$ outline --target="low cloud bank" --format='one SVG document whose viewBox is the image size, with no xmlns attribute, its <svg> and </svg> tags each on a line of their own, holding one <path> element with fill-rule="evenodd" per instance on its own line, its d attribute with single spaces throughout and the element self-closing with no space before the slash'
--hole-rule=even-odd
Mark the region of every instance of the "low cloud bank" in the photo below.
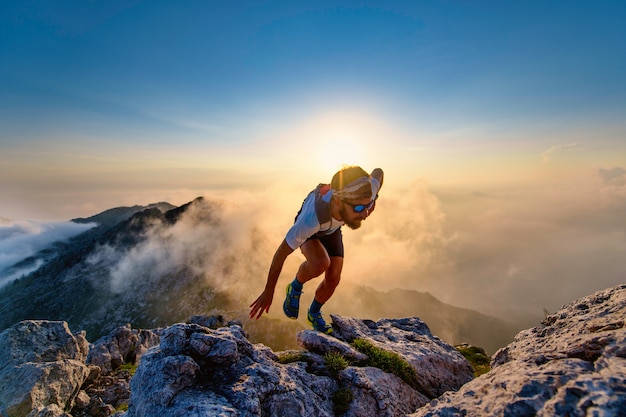
<svg viewBox="0 0 626 417">
<path fill-rule="evenodd" d="M 626 243 L 626 185 L 622 180 L 625 175 L 622 168 L 613 168 L 577 178 L 544 180 L 511 187 L 485 187 L 474 189 L 437 188 L 422 180 L 398 186 L 388 177 L 375 211 L 357 231 L 343 228 L 346 254 L 342 279 L 382 290 L 402 288 L 431 293 L 444 302 L 494 315 L 518 314 L 539 317 L 578 297 L 624 282 Z M 259 192 L 233 191 L 206 197 L 203 203 L 193 205 L 173 227 L 155 223 L 148 231 L 143 241 L 129 250 L 108 246 L 101 247 L 88 262 L 105 265 L 111 288 L 117 292 L 127 291 L 133 283 L 150 282 L 153 277 L 179 273 L 182 267 L 195 276 L 204 276 L 207 285 L 221 291 L 227 291 L 247 305 L 262 291 L 274 252 L 282 240 L 309 189 L 276 186 Z M 15 259 L 36 248 L 27 244 L 35 237 L 38 245 L 84 230 L 81 225 L 61 224 L 45 229 L 45 225 L 13 223 L 0 229 L 0 253 Z M 272 312 L 279 315 L 284 287 L 295 274 L 303 255 L 297 251 L 288 258 L 276 290 Z M 335 296 L 349 301 L 351 296 L 340 286 Z M 307 296 L 312 295 L 319 279 L 305 286 Z"/>
<path fill-rule="evenodd" d="M 13 268 L 14 265 L 56 242 L 64 241 L 85 231 L 95 226 L 95 224 L 79 224 L 71 222 L 41 222 L 26 220 L 13 221 L 2 218 L 0 222 L 0 287 L 9 283 L 23 275 L 33 271 L 41 264 L 34 264 L 21 268 Z"/>
<path fill-rule="evenodd" d="M 218 291 L 231 293 L 233 298 L 248 303 L 248 299 L 263 283 L 274 251 L 282 239 L 281 234 L 289 224 L 289 216 L 276 203 L 285 190 L 270 190 L 260 193 L 234 191 L 225 197 L 206 196 L 203 200 L 194 202 L 173 226 L 156 222 L 147 229 L 141 241 L 130 249 L 108 245 L 102 246 L 88 258 L 88 262 L 97 269 L 103 267 L 107 268 L 110 288 L 113 292 L 122 293 L 131 290 L 138 284 L 150 285 L 156 283 L 164 276 L 203 277 L 205 285 Z"/>
<path fill-rule="evenodd" d="M 625 171 L 621 168 L 613 168 L 574 178 L 550 178 L 512 187 L 485 187 L 477 189 L 430 188 L 426 182 L 417 182 L 403 189 L 383 190 L 378 208 L 360 231 L 345 232 L 348 254 L 345 265 L 345 278 L 382 289 L 398 287 L 430 292 L 443 301 L 492 314 L 520 313 L 541 316 L 545 310 L 554 311 L 573 299 L 624 282 L 626 267 L 626 192 Z"/>
<path fill-rule="evenodd" d="M 390 179 L 386 183 L 375 211 L 357 231 L 344 228 L 346 255 L 342 279 L 384 290 L 403 288 L 431 293 L 444 302 L 494 315 L 516 313 L 538 317 L 580 296 L 623 282 L 626 268 L 626 225 L 623 208 L 626 202 L 625 186 L 621 183 L 621 168 L 610 172 L 600 171 L 589 177 L 512 188 L 454 189 L 434 189 L 424 180 L 396 187 Z M 273 254 L 293 220 L 308 189 L 274 188 L 260 192 L 233 192 L 223 196 L 217 209 L 212 201 L 211 218 L 207 218 L 208 208 L 194 207 L 173 227 L 153 227 L 144 242 L 125 254 L 104 247 L 97 256 L 107 258 L 114 265 L 110 270 L 111 286 L 120 292 L 131 282 L 146 276 L 170 273 L 181 265 L 206 276 L 207 284 L 245 298 L 247 304 L 262 290 Z M 278 311 L 283 287 L 295 274 L 302 255 L 297 251 L 289 257 L 278 285 L 272 310 Z M 320 279 L 308 284 L 305 291 L 311 295 Z M 340 286 L 335 297 L 351 298 Z"/>
</svg>

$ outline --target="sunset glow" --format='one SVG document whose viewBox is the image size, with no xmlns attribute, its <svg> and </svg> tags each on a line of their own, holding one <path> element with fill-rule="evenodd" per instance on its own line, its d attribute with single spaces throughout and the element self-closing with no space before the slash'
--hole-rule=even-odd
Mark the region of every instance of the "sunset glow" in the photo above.
<svg viewBox="0 0 626 417">
<path fill-rule="evenodd" d="M 427 291 L 455 304 L 479 308 L 488 297 L 494 308 L 539 311 L 624 280 L 626 233 L 626 1 L 497 2 L 433 1 L 362 2 L 357 5 L 329 2 L 202 2 L 93 1 L 61 3 L 43 8 L 38 1 L 3 2 L 0 8 L 0 228 L 8 237 L 22 222 L 61 222 L 93 215 L 110 208 L 166 201 L 179 206 L 199 196 L 227 200 L 241 209 L 232 227 L 258 220 L 273 240 L 279 240 L 308 192 L 320 182 L 327 182 L 342 165 L 359 165 L 369 171 L 380 166 L 385 172 L 385 185 L 375 212 L 359 233 L 345 233 L 352 262 L 345 265 L 345 279 L 382 288 L 400 286 Z"/>
</svg>

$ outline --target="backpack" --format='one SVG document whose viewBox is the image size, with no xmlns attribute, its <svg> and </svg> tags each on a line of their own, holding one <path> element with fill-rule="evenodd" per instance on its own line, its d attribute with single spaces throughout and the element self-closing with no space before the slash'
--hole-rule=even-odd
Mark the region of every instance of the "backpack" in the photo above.
<svg viewBox="0 0 626 417">
<path fill-rule="evenodd" d="M 331 217 L 329 208 L 330 204 L 322 199 L 329 192 L 331 188 L 330 184 L 319 184 L 314 191 L 315 193 L 315 209 L 318 220 L 320 224 L 320 232 L 318 232 L 318 235 L 323 235 L 326 231 L 330 229 L 331 225 Z"/>
<path fill-rule="evenodd" d="M 331 224 L 331 218 L 329 206 L 330 204 L 322 199 L 329 192 L 331 188 L 330 184 L 319 184 L 309 195 L 312 193 L 315 193 L 315 200 L 314 205 L 317 218 L 320 225 L 320 231 L 316 233 L 319 236 L 325 235 L 328 230 L 330 230 Z M 301 213 L 302 207 L 298 212 L 294 220 L 295 221 Z"/>
</svg>

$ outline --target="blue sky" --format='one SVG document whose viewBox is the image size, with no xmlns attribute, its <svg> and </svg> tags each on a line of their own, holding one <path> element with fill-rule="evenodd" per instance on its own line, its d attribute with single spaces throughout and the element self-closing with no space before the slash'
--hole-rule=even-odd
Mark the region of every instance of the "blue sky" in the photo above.
<svg viewBox="0 0 626 417">
<path fill-rule="evenodd" d="M 626 58 L 624 50 L 626 5 L 619 1 L 491 2 L 237 2 L 227 5 L 198 1 L 179 2 L 27 1 L 4 3 L 2 12 L 1 83 L 3 144 L 74 136 L 85 142 L 95 138 L 157 146 L 179 138 L 182 143 L 240 143 L 280 130 L 282 125 L 329 108 L 365 108 L 402 127 L 437 132 L 479 124 L 502 126 L 575 124 L 583 119 L 616 124 L 624 117 Z"/>
<path fill-rule="evenodd" d="M 277 211 L 288 222 L 311 186 L 329 179 L 341 163 L 359 164 L 370 170 L 380 165 L 386 172 L 384 195 L 368 236 L 380 243 L 374 254 L 361 247 L 368 238 L 352 242 L 365 257 L 354 264 L 380 273 L 367 275 L 366 283 L 375 285 L 384 265 L 379 258 L 383 253 L 395 269 L 387 283 L 430 291 L 452 302 L 481 306 L 481 296 L 501 297 L 503 305 L 531 306 L 537 311 L 623 280 L 626 218 L 626 1 L 449 1 L 321 2 L 315 1 L 231 2 L 189 1 L 19 1 L 0 4 L 0 226 L 30 231 L 17 220 L 59 221 L 89 216 L 112 207 L 166 201 L 181 205 L 201 194 L 243 199 L 241 192 L 258 192 L 257 199 L 267 198 L 268 191 Z M 282 233 L 289 222 L 275 226 Z"/>
</svg>

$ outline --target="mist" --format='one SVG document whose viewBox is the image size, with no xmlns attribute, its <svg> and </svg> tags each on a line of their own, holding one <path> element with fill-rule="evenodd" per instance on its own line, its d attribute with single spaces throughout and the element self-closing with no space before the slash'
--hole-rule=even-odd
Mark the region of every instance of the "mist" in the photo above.
<svg viewBox="0 0 626 417">
<path fill-rule="evenodd" d="M 575 180 L 549 180 L 506 187 L 461 188 L 436 187 L 423 180 L 396 186 L 387 178 L 376 208 L 358 231 L 344 228 L 345 260 L 342 281 L 334 297 L 350 299 L 348 283 L 366 285 L 382 291 L 399 288 L 428 292 L 447 303 L 506 318 L 525 316 L 540 317 L 579 297 L 623 282 L 626 268 L 626 225 L 623 208 L 626 201 L 624 170 L 619 168 L 589 173 Z M 202 203 L 194 204 L 177 223 L 171 226 L 156 224 L 147 232 L 144 240 L 129 251 L 120 251 L 112 247 L 103 247 L 90 259 L 90 263 L 107 262 L 111 289 L 118 292 L 126 291 L 133 282 L 175 272 L 181 265 L 204 278 L 206 285 L 228 292 L 245 307 L 262 291 L 273 254 L 284 236 L 309 189 L 275 186 L 261 191 L 224 191 L 219 196 L 207 195 Z M 296 250 L 287 260 L 277 287 L 270 316 L 280 317 L 284 285 L 292 279 L 303 256 Z M 305 296 L 311 297 L 319 279 L 305 285 Z"/>
<path fill-rule="evenodd" d="M 95 226 L 95 224 L 79 224 L 71 222 L 41 222 L 30 220 L 11 220 L 0 218 L 0 287 L 5 285 L 20 277 L 33 271 L 41 265 L 41 261 L 23 266 L 16 266 L 16 264 L 56 242 L 64 241 Z"/>
<path fill-rule="evenodd" d="M 626 267 L 626 221 L 624 209 L 626 201 L 625 172 L 620 168 L 587 173 L 575 178 L 547 178 L 512 185 L 477 188 L 430 187 L 423 181 L 385 195 L 363 232 L 346 233 L 346 246 L 350 248 L 345 267 L 346 277 L 377 288 L 401 287 L 430 292 L 438 298 L 453 305 L 475 309 L 488 314 L 513 317 L 526 314 L 542 316 L 545 310 L 552 312 L 576 298 L 624 282 Z"/>
<path fill-rule="evenodd" d="M 128 249 L 112 245 L 102 245 L 86 260 L 90 265 L 107 267 L 110 290 L 116 293 L 123 293 L 138 285 L 149 285 L 158 281 L 160 277 L 180 274 L 183 270 L 186 277 L 201 277 L 204 285 L 220 292 L 231 294 L 232 298 L 246 304 L 258 285 L 262 284 L 274 250 L 282 239 L 281 233 L 288 227 L 289 217 L 280 207 L 278 201 L 285 190 L 275 190 L 269 189 L 261 193 L 237 191 L 226 192 L 227 197 L 206 196 L 193 202 L 173 225 L 155 221 L 147 230 L 139 243 Z"/>
</svg>

